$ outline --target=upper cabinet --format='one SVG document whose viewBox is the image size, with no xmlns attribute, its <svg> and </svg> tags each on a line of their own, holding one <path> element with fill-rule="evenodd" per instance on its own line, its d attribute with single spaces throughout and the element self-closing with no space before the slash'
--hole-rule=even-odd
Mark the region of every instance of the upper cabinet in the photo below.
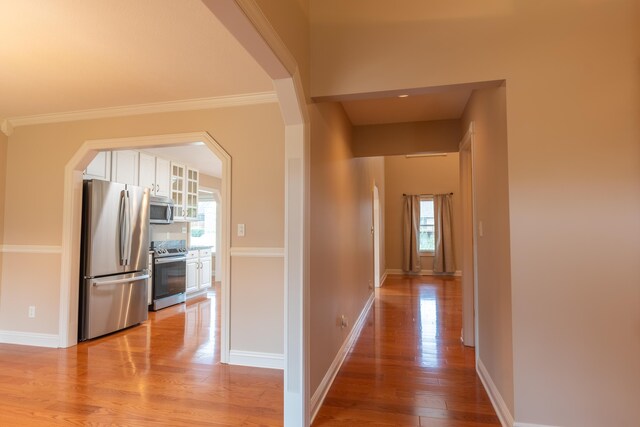
<svg viewBox="0 0 640 427">
<path fill-rule="evenodd" d="M 175 203 L 174 212 L 174 219 L 187 221 L 196 220 L 198 213 L 198 186 L 199 174 L 198 170 L 189 168 L 183 164 L 171 162 L 171 197 Z"/>
<path fill-rule="evenodd" d="M 171 193 L 170 185 L 171 179 L 170 161 L 146 153 L 140 152 L 139 155 L 139 185 L 150 189 L 150 194 L 158 196 L 163 196 L 170 197 Z"/>
<path fill-rule="evenodd" d="M 198 215 L 198 195 L 199 173 L 196 169 L 187 168 L 187 181 L 185 197 L 185 216 L 187 220 L 196 220 Z"/>
<path fill-rule="evenodd" d="M 111 181 L 127 184 L 138 185 L 138 175 L 139 171 L 138 164 L 139 152 L 131 150 L 123 150 L 121 151 L 113 151 L 112 156 Z"/>
<path fill-rule="evenodd" d="M 199 171 L 191 168 L 184 164 L 173 162 L 147 153 L 130 150 L 122 150 L 109 152 L 99 152 L 84 172 L 83 177 L 87 179 L 98 179 L 140 186 L 148 188 L 151 195 L 170 197 L 175 203 L 174 218 L 179 221 L 189 221 L 196 220 L 198 215 L 198 205 Z"/>
<path fill-rule="evenodd" d="M 171 170 L 170 161 L 156 156 L 156 195 L 159 196 L 171 197 Z"/>
<path fill-rule="evenodd" d="M 174 202 L 174 219 L 185 219 L 185 193 L 186 169 L 185 165 L 179 163 L 171 162 L 171 198 Z"/>
<path fill-rule="evenodd" d="M 104 180 L 108 181 L 111 180 L 111 152 L 107 151 L 102 152 L 98 152 L 96 156 L 88 166 L 84 172 L 83 177 L 85 179 L 95 179 Z"/>
</svg>

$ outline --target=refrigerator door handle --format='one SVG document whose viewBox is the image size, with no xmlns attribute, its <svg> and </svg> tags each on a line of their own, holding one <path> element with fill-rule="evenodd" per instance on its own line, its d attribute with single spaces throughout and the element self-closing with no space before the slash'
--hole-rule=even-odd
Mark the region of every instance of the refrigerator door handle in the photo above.
<svg viewBox="0 0 640 427">
<path fill-rule="evenodd" d="M 96 281 L 92 282 L 92 286 L 97 287 L 97 286 L 108 285 L 119 284 L 124 283 L 128 283 L 145 280 L 149 278 L 151 276 L 148 274 L 144 274 L 146 275 L 136 276 L 138 277 L 120 279 L 103 281 Z"/>
<path fill-rule="evenodd" d="M 126 207 L 126 194 L 124 190 L 121 193 L 119 211 L 118 225 L 119 231 L 119 251 L 120 265 L 125 265 L 127 264 L 125 256 L 127 233 L 126 232 L 126 221 L 125 217 Z"/>
<path fill-rule="evenodd" d="M 125 254 L 126 256 L 126 260 L 125 265 L 129 265 L 131 258 L 132 241 L 131 218 L 131 202 L 130 195 L 128 190 L 126 190 L 126 246 L 126 250 Z"/>
</svg>

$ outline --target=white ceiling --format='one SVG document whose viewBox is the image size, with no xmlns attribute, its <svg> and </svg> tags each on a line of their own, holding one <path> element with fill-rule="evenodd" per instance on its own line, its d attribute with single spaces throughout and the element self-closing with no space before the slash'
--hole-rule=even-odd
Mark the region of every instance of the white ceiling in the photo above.
<svg viewBox="0 0 640 427">
<path fill-rule="evenodd" d="M 344 100 L 342 104 L 350 120 L 353 125 L 364 125 L 451 119 L 459 119 L 462 115 L 473 88 L 467 87 L 434 93 L 418 94 L 412 94 L 407 97 L 399 98 L 396 94 L 380 98 L 370 99 Z"/>
<path fill-rule="evenodd" d="M 199 0 L 0 0 L 0 122 L 7 118 L 92 109 L 273 91 L 272 81 L 251 57 Z"/>
<path fill-rule="evenodd" d="M 196 169 L 201 173 L 219 178 L 222 176 L 222 163 L 220 159 L 214 155 L 212 151 L 203 144 L 197 145 L 189 145 L 173 147 L 152 148 L 144 149 L 143 151 L 163 158 L 185 164 Z"/>
</svg>

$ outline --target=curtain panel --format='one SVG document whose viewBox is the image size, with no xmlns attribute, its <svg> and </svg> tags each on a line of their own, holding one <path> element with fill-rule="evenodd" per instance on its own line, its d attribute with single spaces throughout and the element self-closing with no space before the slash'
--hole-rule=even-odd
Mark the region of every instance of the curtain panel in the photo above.
<svg viewBox="0 0 640 427">
<path fill-rule="evenodd" d="M 435 248 L 433 266 L 434 273 L 455 273 L 455 267 L 452 228 L 452 203 L 450 194 L 439 194 L 434 196 L 435 242 Z"/>
<path fill-rule="evenodd" d="M 419 239 L 420 203 L 420 197 L 416 195 L 404 195 L 403 220 L 403 263 L 402 267 L 403 271 L 408 272 L 419 273 L 421 269 L 420 257 L 418 245 Z"/>
</svg>

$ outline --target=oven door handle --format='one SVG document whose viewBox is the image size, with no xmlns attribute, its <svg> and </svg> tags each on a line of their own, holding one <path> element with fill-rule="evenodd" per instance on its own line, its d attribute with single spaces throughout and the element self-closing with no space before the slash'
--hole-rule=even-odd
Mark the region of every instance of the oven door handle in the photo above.
<svg viewBox="0 0 640 427">
<path fill-rule="evenodd" d="M 157 264 L 163 264 L 167 263 L 176 262 L 186 261 L 187 257 L 186 256 L 183 256 L 179 257 L 175 257 L 159 258 L 155 259 L 154 263 Z"/>
</svg>

